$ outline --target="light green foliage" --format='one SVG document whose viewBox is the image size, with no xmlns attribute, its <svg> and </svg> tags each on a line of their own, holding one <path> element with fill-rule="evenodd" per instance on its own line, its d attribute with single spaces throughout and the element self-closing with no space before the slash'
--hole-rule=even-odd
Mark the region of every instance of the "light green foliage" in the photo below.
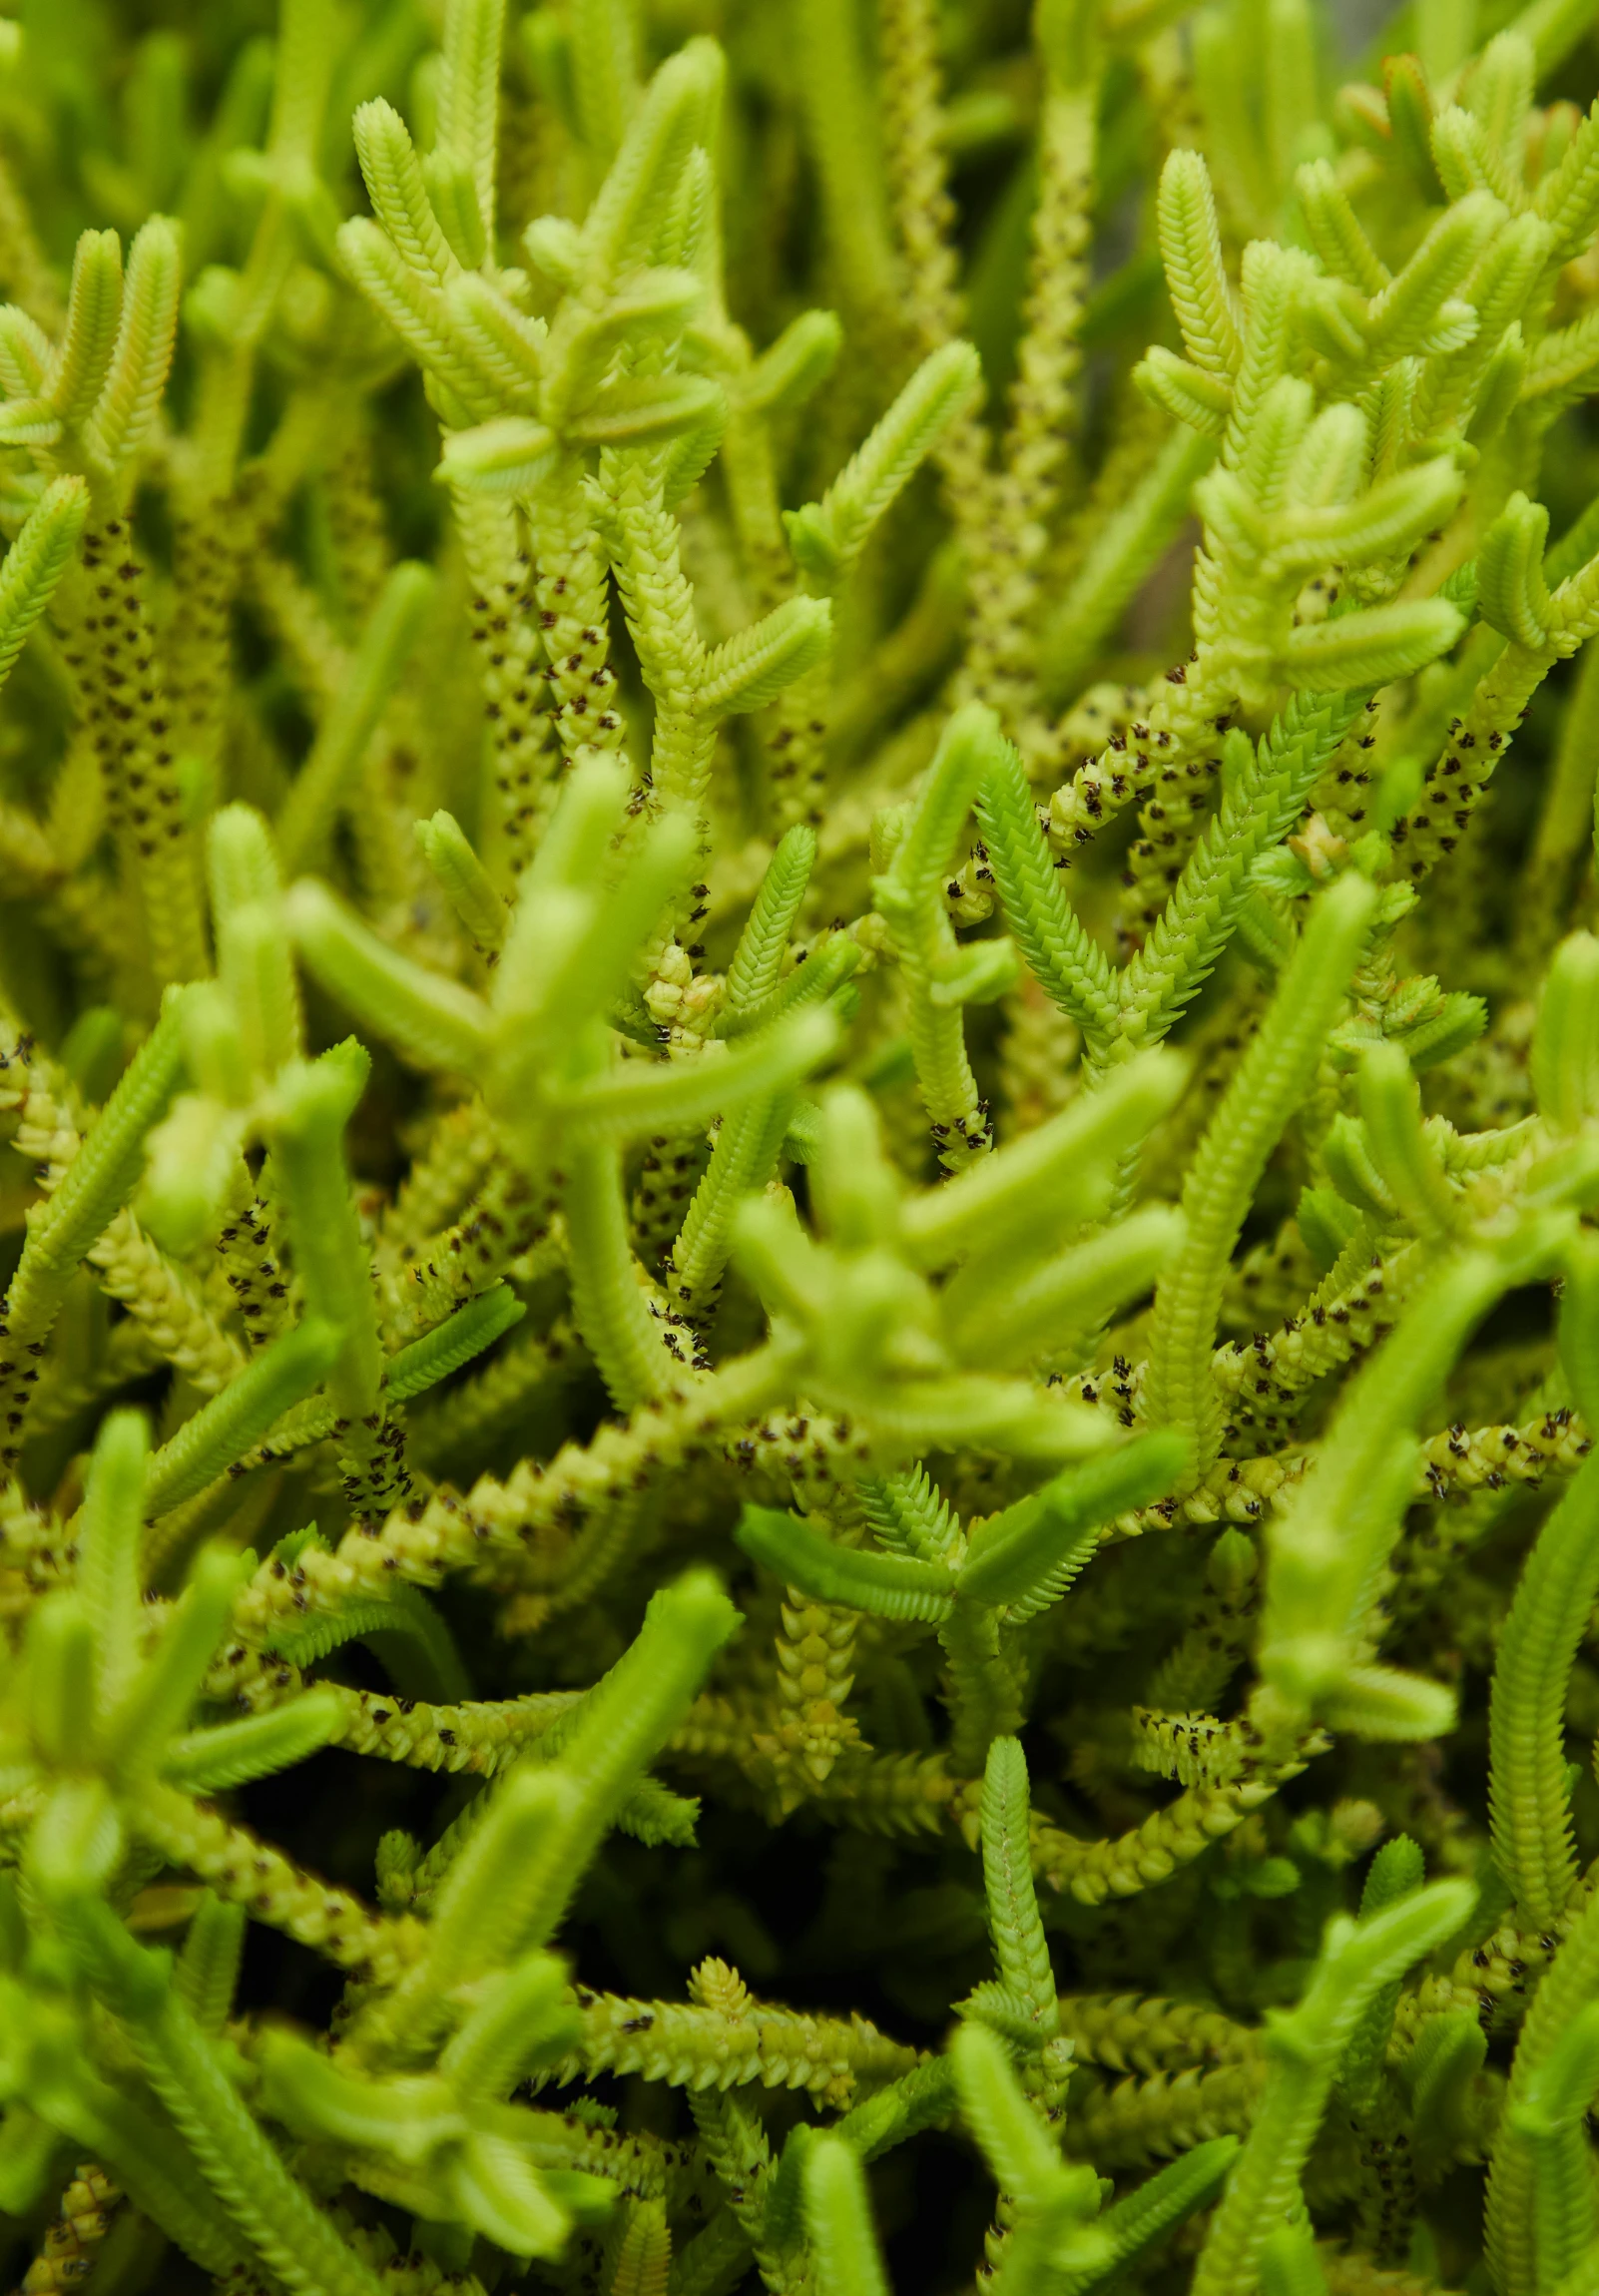
<svg viewBox="0 0 1599 2296">
<path fill-rule="evenodd" d="M 818 2284 L 826 2296 L 883 2296 L 886 2284 L 873 2236 L 864 2179 L 853 2151 L 836 2137 L 823 2135 L 809 2148 L 804 2168 L 806 2226 Z"/>
<path fill-rule="evenodd" d="M 0 27 L 0 2273 L 25 2292 L 510 2296 L 1598 2296 L 1599 1809 L 1580 1759 L 1599 1721 L 1589 1634 L 1599 1593 L 1599 944 L 1590 844 L 1599 702 L 1599 43 L 1591 0 L 1413 0 L 1360 56 L 1348 13 L 1311 0 L 300 0 L 60 1 Z"/>
<path fill-rule="evenodd" d="M 1259 2274 L 1261 2248 L 1291 2204 L 1323 2111 L 1338 2056 L 1377 1989 L 1402 1977 L 1413 1962 L 1456 1932 L 1471 1913 L 1475 1893 L 1465 1884 L 1442 1881 L 1356 1923 L 1339 1916 L 1331 1926 L 1304 1998 L 1294 2010 L 1278 2012 L 1266 2028 L 1267 2078 L 1247 2141 L 1230 2173 L 1225 2194 L 1212 2223 L 1195 2277 L 1197 2290 L 1252 2287 Z"/>
<path fill-rule="evenodd" d="M 1185 1432 L 1196 1447 L 1190 1472 L 1202 1474 L 1220 1449 L 1222 1410 L 1210 1369 L 1227 1266 L 1268 1157 L 1290 1115 L 1310 1085 L 1330 1025 L 1344 992 L 1374 906 L 1372 891 L 1358 876 L 1350 876 L 1315 911 L 1278 994 L 1190 1169 L 1184 1195 L 1185 1239 L 1181 1253 L 1158 1287 L 1151 1331 L 1149 1399 L 1152 1416 Z"/>
<path fill-rule="evenodd" d="M 1529 1927 L 1549 1928 L 1563 1910 L 1576 1881 L 1562 1725 L 1568 1680 L 1586 1613 L 1599 1589 L 1599 1523 L 1595 1519 L 1595 1469 L 1586 1461 L 1539 1533 L 1506 1619 L 1494 1670 L 1490 1706 L 1490 1814 L 1495 1862 Z M 1573 1275 L 1562 1311 L 1562 1352 L 1574 1393 L 1586 1401 L 1592 1393 L 1587 1376 L 1596 1345 L 1591 1246 L 1573 1259 Z"/>
</svg>

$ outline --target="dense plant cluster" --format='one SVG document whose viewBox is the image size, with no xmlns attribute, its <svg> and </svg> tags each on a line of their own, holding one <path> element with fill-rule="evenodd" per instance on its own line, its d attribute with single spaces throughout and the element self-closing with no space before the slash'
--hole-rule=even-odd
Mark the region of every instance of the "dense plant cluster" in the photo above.
<svg viewBox="0 0 1599 2296">
<path fill-rule="evenodd" d="M 1585 1760 L 1599 1717 L 1599 939 L 1589 932 L 1599 714 L 1599 35 L 1594 0 L 1412 0 L 1364 61 L 1303 0 L 43 0 L 0 37 L 0 2241 L 22 2290 L 839 2296 L 1193 2289 L 1197 2296 L 1599 2296 L 1599 1805 Z"/>
</svg>

